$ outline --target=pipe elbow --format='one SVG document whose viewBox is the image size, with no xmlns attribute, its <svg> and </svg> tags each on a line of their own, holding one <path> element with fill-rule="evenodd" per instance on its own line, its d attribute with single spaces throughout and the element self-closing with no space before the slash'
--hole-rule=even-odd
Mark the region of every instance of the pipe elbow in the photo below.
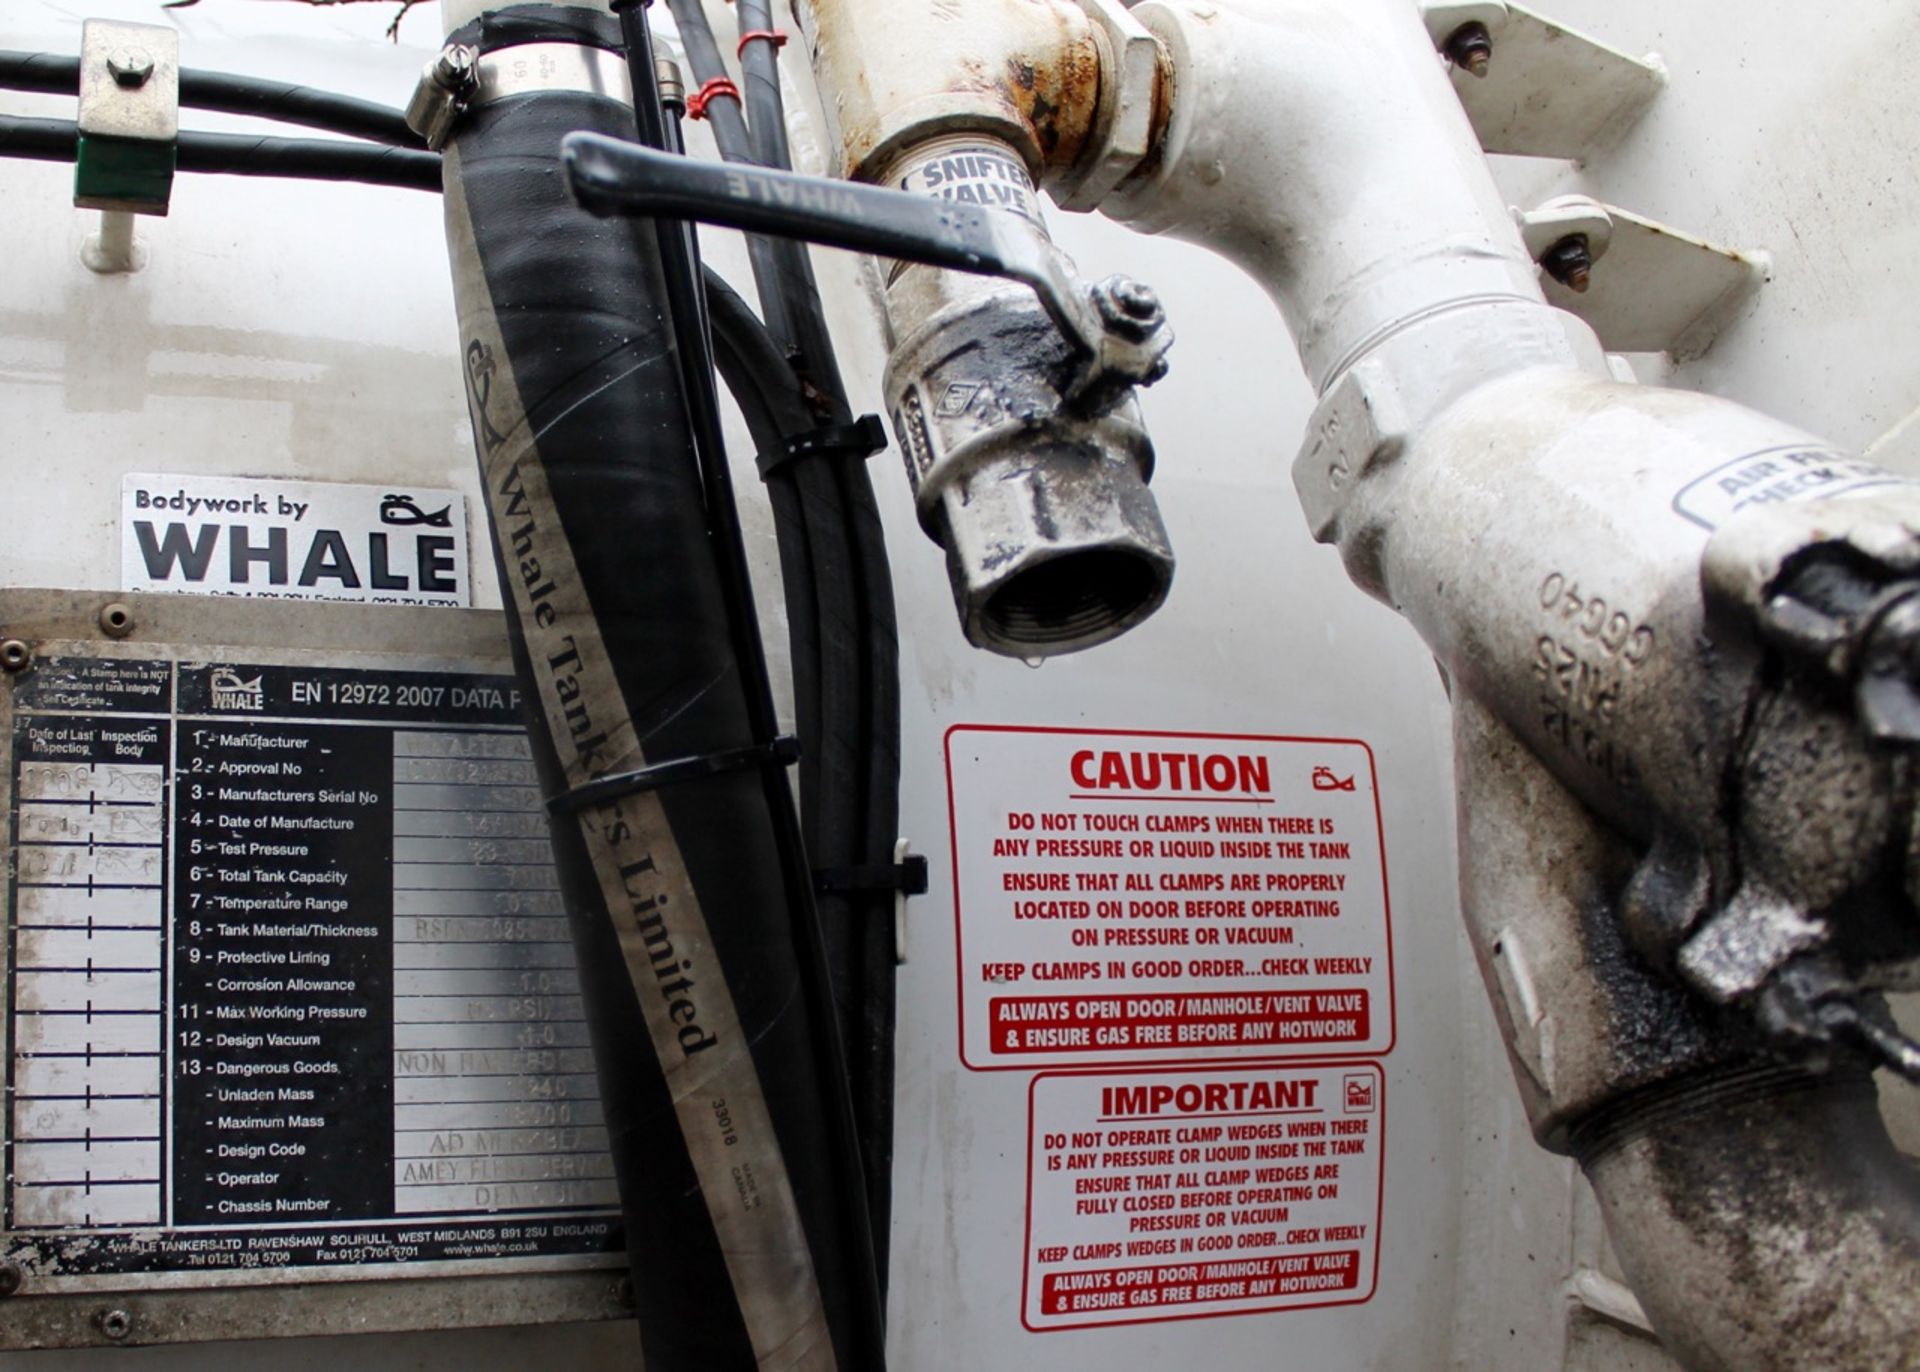
<svg viewBox="0 0 1920 1372">
<path fill-rule="evenodd" d="M 1864 1076 L 1811 1077 L 1765 1067 L 1695 1079 L 1609 1114 L 1604 1124 L 1576 1132 L 1575 1148 L 1599 1197 L 1620 1262 L 1660 1338 L 1691 1372 L 1900 1372 L 1920 1366 L 1920 1174 L 1887 1136 L 1871 1080 Z"/>
</svg>

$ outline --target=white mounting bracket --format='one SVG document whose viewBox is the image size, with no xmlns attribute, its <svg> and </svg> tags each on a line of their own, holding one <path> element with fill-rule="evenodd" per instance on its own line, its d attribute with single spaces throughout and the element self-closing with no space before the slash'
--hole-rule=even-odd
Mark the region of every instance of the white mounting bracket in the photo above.
<svg viewBox="0 0 1920 1372">
<path fill-rule="evenodd" d="M 1516 216 L 1525 242 L 1537 259 L 1570 234 L 1586 235 L 1594 263 L 1586 292 L 1577 292 L 1542 272 L 1542 286 L 1550 303 L 1587 321 L 1609 352 L 1667 352 L 1681 358 L 1700 356 L 1768 275 L 1771 261 L 1763 251 L 1733 249 L 1619 208 L 1579 196 L 1565 196 Z"/>
<path fill-rule="evenodd" d="M 1421 6 L 1436 47 L 1441 48 L 1461 24 L 1477 21 L 1486 25 L 1494 46 L 1484 78 L 1455 67 L 1452 81 L 1486 152 L 1584 160 L 1614 144 L 1638 120 L 1667 82 L 1666 68 L 1655 53 L 1638 59 L 1514 3 L 1437 1 Z"/>
</svg>

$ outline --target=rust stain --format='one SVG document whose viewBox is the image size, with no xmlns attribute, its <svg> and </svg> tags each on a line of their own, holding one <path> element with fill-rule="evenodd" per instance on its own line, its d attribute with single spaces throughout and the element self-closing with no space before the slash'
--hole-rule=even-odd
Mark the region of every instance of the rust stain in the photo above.
<svg viewBox="0 0 1920 1372">
<path fill-rule="evenodd" d="M 1047 35 L 1047 54 L 1032 51 L 1009 59 L 1006 76 L 1010 94 L 1030 127 L 1044 166 L 1062 168 L 1075 164 L 1087 146 L 1099 107 L 1102 77 L 1099 54 L 1090 30 L 1061 18 L 1056 30 Z"/>
</svg>

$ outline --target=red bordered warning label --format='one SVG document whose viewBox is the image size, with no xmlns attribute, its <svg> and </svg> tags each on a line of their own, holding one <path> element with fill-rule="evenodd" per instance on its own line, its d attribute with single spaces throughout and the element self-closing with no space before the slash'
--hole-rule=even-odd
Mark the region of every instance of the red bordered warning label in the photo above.
<svg viewBox="0 0 1920 1372">
<path fill-rule="evenodd" d="M 1388 895 L 1378 791 L 1372 753 L 1362 741 L 957 725 L 946 739 L 957 932 L 961 1056 L 977 1070 L 1386 1053 L 1395 1035 Z"/>
<path fill-rule="evenodd" d="M 1022 1317 L 1032 1332 L 1364 1303 L 1375 1292 L 1384 1154 L 1384 1077 L 1375 1064 L 1210 1069 L 1143 1074 L 1041 1074 L 1031 1084 L 1028 1213 Z"/>
</svg>

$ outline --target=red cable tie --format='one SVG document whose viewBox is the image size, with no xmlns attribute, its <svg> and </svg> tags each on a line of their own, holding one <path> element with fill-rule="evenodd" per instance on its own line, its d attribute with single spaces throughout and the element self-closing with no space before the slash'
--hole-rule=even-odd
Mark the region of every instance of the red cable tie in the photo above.
<svg viewBox="0 0 1920 1372">
<path fill-rule="evenodd" d="M 723 76 L 710 79 L 686 99 L 686 112 L 688 119 L 697 120 L 705 118 L 707 105 L 716 98 L 728 95 L 739 102 L 740 94 L 736 86 L 729 78 Z"/>
<path fill-rule="evenodd" d="M 775 48 L 782 48 L 788 44 L 788 34 L 781 30 L 752 30 L 742 33 L 737 48 L 737 57 L 743 58 L 745 50 L 749 42 L 759 39 L 771 42 Z"/>
</svg>

